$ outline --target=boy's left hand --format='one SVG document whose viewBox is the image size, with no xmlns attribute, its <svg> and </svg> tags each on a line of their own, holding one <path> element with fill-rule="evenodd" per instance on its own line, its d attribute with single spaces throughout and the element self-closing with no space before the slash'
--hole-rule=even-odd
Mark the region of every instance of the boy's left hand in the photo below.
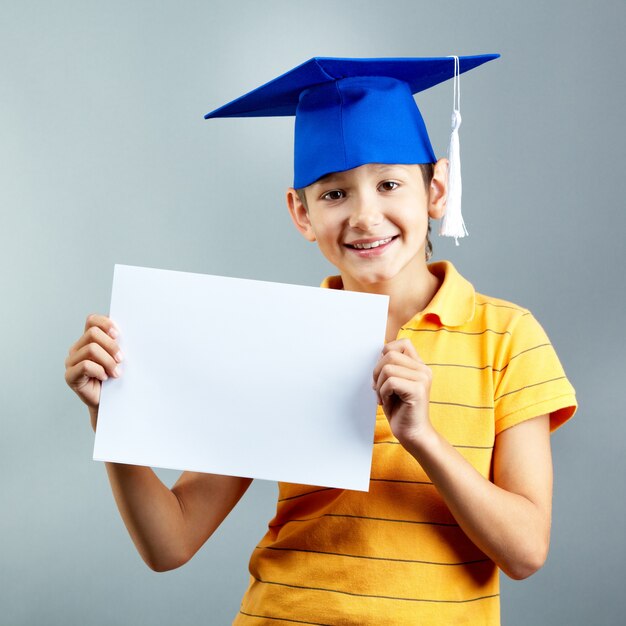
<svg viewBox="0 0 626 626">
<path fill-rule="evenodd" d="M 432 371 L 419 357 L 412 343 L 406 338 L 387 343 L 384 347 L 382 355 L 373 372 L 374 388 L 388 420 L 393 434 L 403 445 L 417 442 L 432 426 L 429 419 L 429 401 L 432 378 Z"/>
</svg>

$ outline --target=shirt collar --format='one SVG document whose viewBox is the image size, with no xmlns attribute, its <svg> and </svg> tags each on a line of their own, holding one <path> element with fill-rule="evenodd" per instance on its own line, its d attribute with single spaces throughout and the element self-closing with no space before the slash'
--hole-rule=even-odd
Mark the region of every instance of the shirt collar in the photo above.
<svg viewBox="0 0 626 626">
<path fill-rule="evenodd" d="M 417 315 L 421 317 L 436 316 L 443 326 L 454 327 L 463 325 L 473 318 L 475 306 L 475 290 L 471 283 L 461 276 L 450 261 L 440 261 L 428 265 L 429 271 L 441 281 L 440 287 L 433 298 L 423 311 Z M 321 288 L 343 289 L 343 284 L 340 276 L 331 276 L 324 279 L 321 284 Z"/>
<path fill-rule="evenodd" d="M 460 326 L 470 321 L 474 317 L 475 303 L 475 290 L 471 283 L 461 276 L 451 262 L 447 261 L 434 262 L 428 266 L 430 272 L 440 279 L 441 283 L 439 288 L 432 300 L 423 311 L 422 316 L 431 315 L 437 316 L 443 326 L 453 327 Z"/>
<path fill-rule="evenodd" d="M 320 286 L 322 288 L 341 290 L 343 290 L 343 284 L 341 276 L 327 276 L 322 282 Z"/>
</svg>

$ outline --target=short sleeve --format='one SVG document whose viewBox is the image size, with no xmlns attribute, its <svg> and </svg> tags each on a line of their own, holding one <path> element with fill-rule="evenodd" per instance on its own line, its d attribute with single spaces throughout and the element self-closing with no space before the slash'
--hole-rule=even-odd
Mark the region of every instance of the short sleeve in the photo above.
<svg viewBox="0 0 626 626">
<path fill-rule="evenodd" d="M 577 403 L 574 389 L 568 380 L 556 353 L 544 330 L 530 312 L 525 311 L 511 325 L 506 338 L 501 344 L 501 349 L 494 367 L 494 396 L 495 430 L 496 434 L 523 421 L 544 414 L 550 414 L 550 425 L 552 432 L 575 414 Z"/>
</svg>

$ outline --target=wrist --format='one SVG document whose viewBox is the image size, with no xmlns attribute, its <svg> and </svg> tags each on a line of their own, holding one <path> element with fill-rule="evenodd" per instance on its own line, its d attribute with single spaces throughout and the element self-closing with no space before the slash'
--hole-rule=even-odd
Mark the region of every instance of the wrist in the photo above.
<svg viewBox="0 0 626 626">
<path fill-rule="evenodd" d="M 432 425 L 430 420 L 411 433 L 410 437 L 406 437 L 401 443 L 406 450 L 420 462 L 427 456 L 433 454 L 440 443 L 440 435 Z"/>
</svg>

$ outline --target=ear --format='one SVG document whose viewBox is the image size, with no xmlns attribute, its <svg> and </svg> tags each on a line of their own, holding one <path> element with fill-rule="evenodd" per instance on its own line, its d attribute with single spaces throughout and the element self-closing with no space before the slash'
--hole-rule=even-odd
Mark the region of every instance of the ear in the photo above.
<svg viewBox="0 0 626 626">
<path fill-rule="evenodd" d="M 436 219 L 441 219 L 445 213 L 448 189 L 448 173 L 449 163 L 447 158 L 441 158 L 435 163 L 433 176 L 428 191 L 428 213 L 431 218 Z"/>
<path fill-rule="evenodd" d="M 300 199 L 296 191 L 292 186 L 286 191 L 286 198 L 287 204 L 292 221 L 298 230 L 308 241 L 313 242 L 317 240 L 309 218 L 308 211 Z"/>
</svg>

